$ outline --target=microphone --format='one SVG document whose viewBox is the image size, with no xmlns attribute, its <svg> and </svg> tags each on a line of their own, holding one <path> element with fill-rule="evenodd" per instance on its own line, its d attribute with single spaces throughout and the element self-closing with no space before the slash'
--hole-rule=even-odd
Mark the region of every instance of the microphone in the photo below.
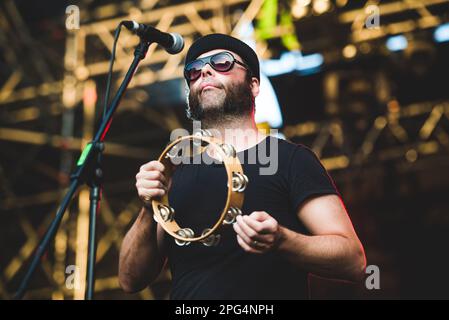
<svg viewBox="0 0 449 320">
<path fill-rule="evenodd" d="M 159 44 L 163 46 L 166 51 L 170 54 L 175 54 L 179 53 L 183 50 L 184 46 L 184 41 L 181 35 L 177 33 L 169 33 L 163 32 L 153 27 L 149 26 L 133 21 L 126 20 L 121 22 L 127 29 L 131 31 L 137 35 L 142 39 L 149 42 L 154 42 Z"/>
</svg>

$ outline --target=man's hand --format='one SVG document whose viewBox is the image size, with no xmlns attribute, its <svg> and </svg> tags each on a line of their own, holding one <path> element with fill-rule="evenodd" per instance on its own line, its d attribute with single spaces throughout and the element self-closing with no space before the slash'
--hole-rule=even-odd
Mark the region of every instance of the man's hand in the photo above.
<svg viewBox="0 0 449 320">
<path fill-rule="evenodd" d="M 140 167 L 140 170 L 136 176 L 136 186 L 139 196 L 146 204 L 150 204 L 151 199 L 155 197 L 161 197 L 166 193 L 170 186 L 170 181 L 167 182 L 167 180 L 164 174 L 164 166 L 161 162 L 157 161 L 152 161 L 145 164 Z"/>
<path fill-rule="evenodd" d="M 277 221 L 267 213 L 264 211 L 254 211 L 249 215 L 237 216 L 237 221 L 232 225 L 237 235 L 237 240 L 240 246 L 247 252 L 259 254 L 262 254 L 274 249 L 278 246 L 281 236 L 281 229 Z"/>
</svg>

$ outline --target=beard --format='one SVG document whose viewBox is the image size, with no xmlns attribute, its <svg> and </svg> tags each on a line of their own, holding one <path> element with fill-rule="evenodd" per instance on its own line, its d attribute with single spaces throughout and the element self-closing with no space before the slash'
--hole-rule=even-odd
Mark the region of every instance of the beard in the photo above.
<svg viewBox="0 0 449 320">
<path fill-rule="evenodd" d="M 253 111 L 253 98 L 251 89 L 248 81 L 244 81 L 241 83 L 233 84 L 227 87 L 222 84 L 216 83 L 212 84 L 218 88 L 209 89 L 203 92 L 199 91 L 194 92 L 190 90 L 188 97 L 188 117 L 192 120 L 202 121 L 210 124 L 222 122 L 233 118 L 251 115 Z"/>
</svg>

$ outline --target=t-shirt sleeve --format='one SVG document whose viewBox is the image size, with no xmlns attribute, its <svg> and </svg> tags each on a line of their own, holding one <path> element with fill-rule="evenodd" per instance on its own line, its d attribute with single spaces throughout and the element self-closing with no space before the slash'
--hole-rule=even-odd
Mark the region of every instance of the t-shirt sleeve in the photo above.
<svg viewBox="0 0 449 320">
<path fill-rule="evenodd" d="M 312 150 L 302 145 L 298 145 L 293 152 L 290 162 L 288 182 L 289 186 L 289 193 L 290 201 L 296 213 L 301 204 L 307 199 L 313 196 L 331 194 L 340 195 L 332 179 Z"/>
</svg>

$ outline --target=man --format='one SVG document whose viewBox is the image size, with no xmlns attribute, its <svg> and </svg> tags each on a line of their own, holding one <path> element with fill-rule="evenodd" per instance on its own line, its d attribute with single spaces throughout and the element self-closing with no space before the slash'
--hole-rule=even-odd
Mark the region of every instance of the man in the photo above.
<svg viewBox="0 0 449 320">
<path fill-rule="evenodd" d="M 198 39 L 190 48 L 186 57 L 185 77 L 189 91 L 187 114 L 190 119 L 201 121 L 202 128 L 217 130 L 226 143 L 233 144 L 243 164 L 243 169 L 249 180 L 242 209 L 243 213 L 232 226 L 220 230 L 220 241 L 217 246 L 209 247 L 196 243 L 180 247 L 153 219 L 148 197 L 159 197 L 169 191 L 170 205 L 175 208 L 177 223 L 201 231 L 213 225 L 226 200 L 226 176 L 222 164 L 190 164 L 177 167 L 171 181 L 167 181 L 162 164 L 154 160 L 143 165 L 136 177 L 138 194 L 145 204 L 135 222 L 125 237 L 121 249 L 119 267 L 120 286 L 127 292 L 136 292 L 146 287 L 156 278 L 167 260 L 172 274 L 171 299 L 307 299 L 307 274 L 311 273 L 326 277 L 355 281 L 362 279 L 365 266 L 364 251 L 333 182 L 317 158 L 308 148 L 265 135 L 258 131 L 254 121 L 255 99 L 259 92 L 259 63 L 255 51 L 239 40 L 223 34 L 211 34 Z M 276 160 L 276 170 L 271 174 L 261 174 L 262 163 L 244 162 L 251 152 L 264 149 L 268 146 L 277 146 L 270 149 L 270 158 Z"/>
</svg>

